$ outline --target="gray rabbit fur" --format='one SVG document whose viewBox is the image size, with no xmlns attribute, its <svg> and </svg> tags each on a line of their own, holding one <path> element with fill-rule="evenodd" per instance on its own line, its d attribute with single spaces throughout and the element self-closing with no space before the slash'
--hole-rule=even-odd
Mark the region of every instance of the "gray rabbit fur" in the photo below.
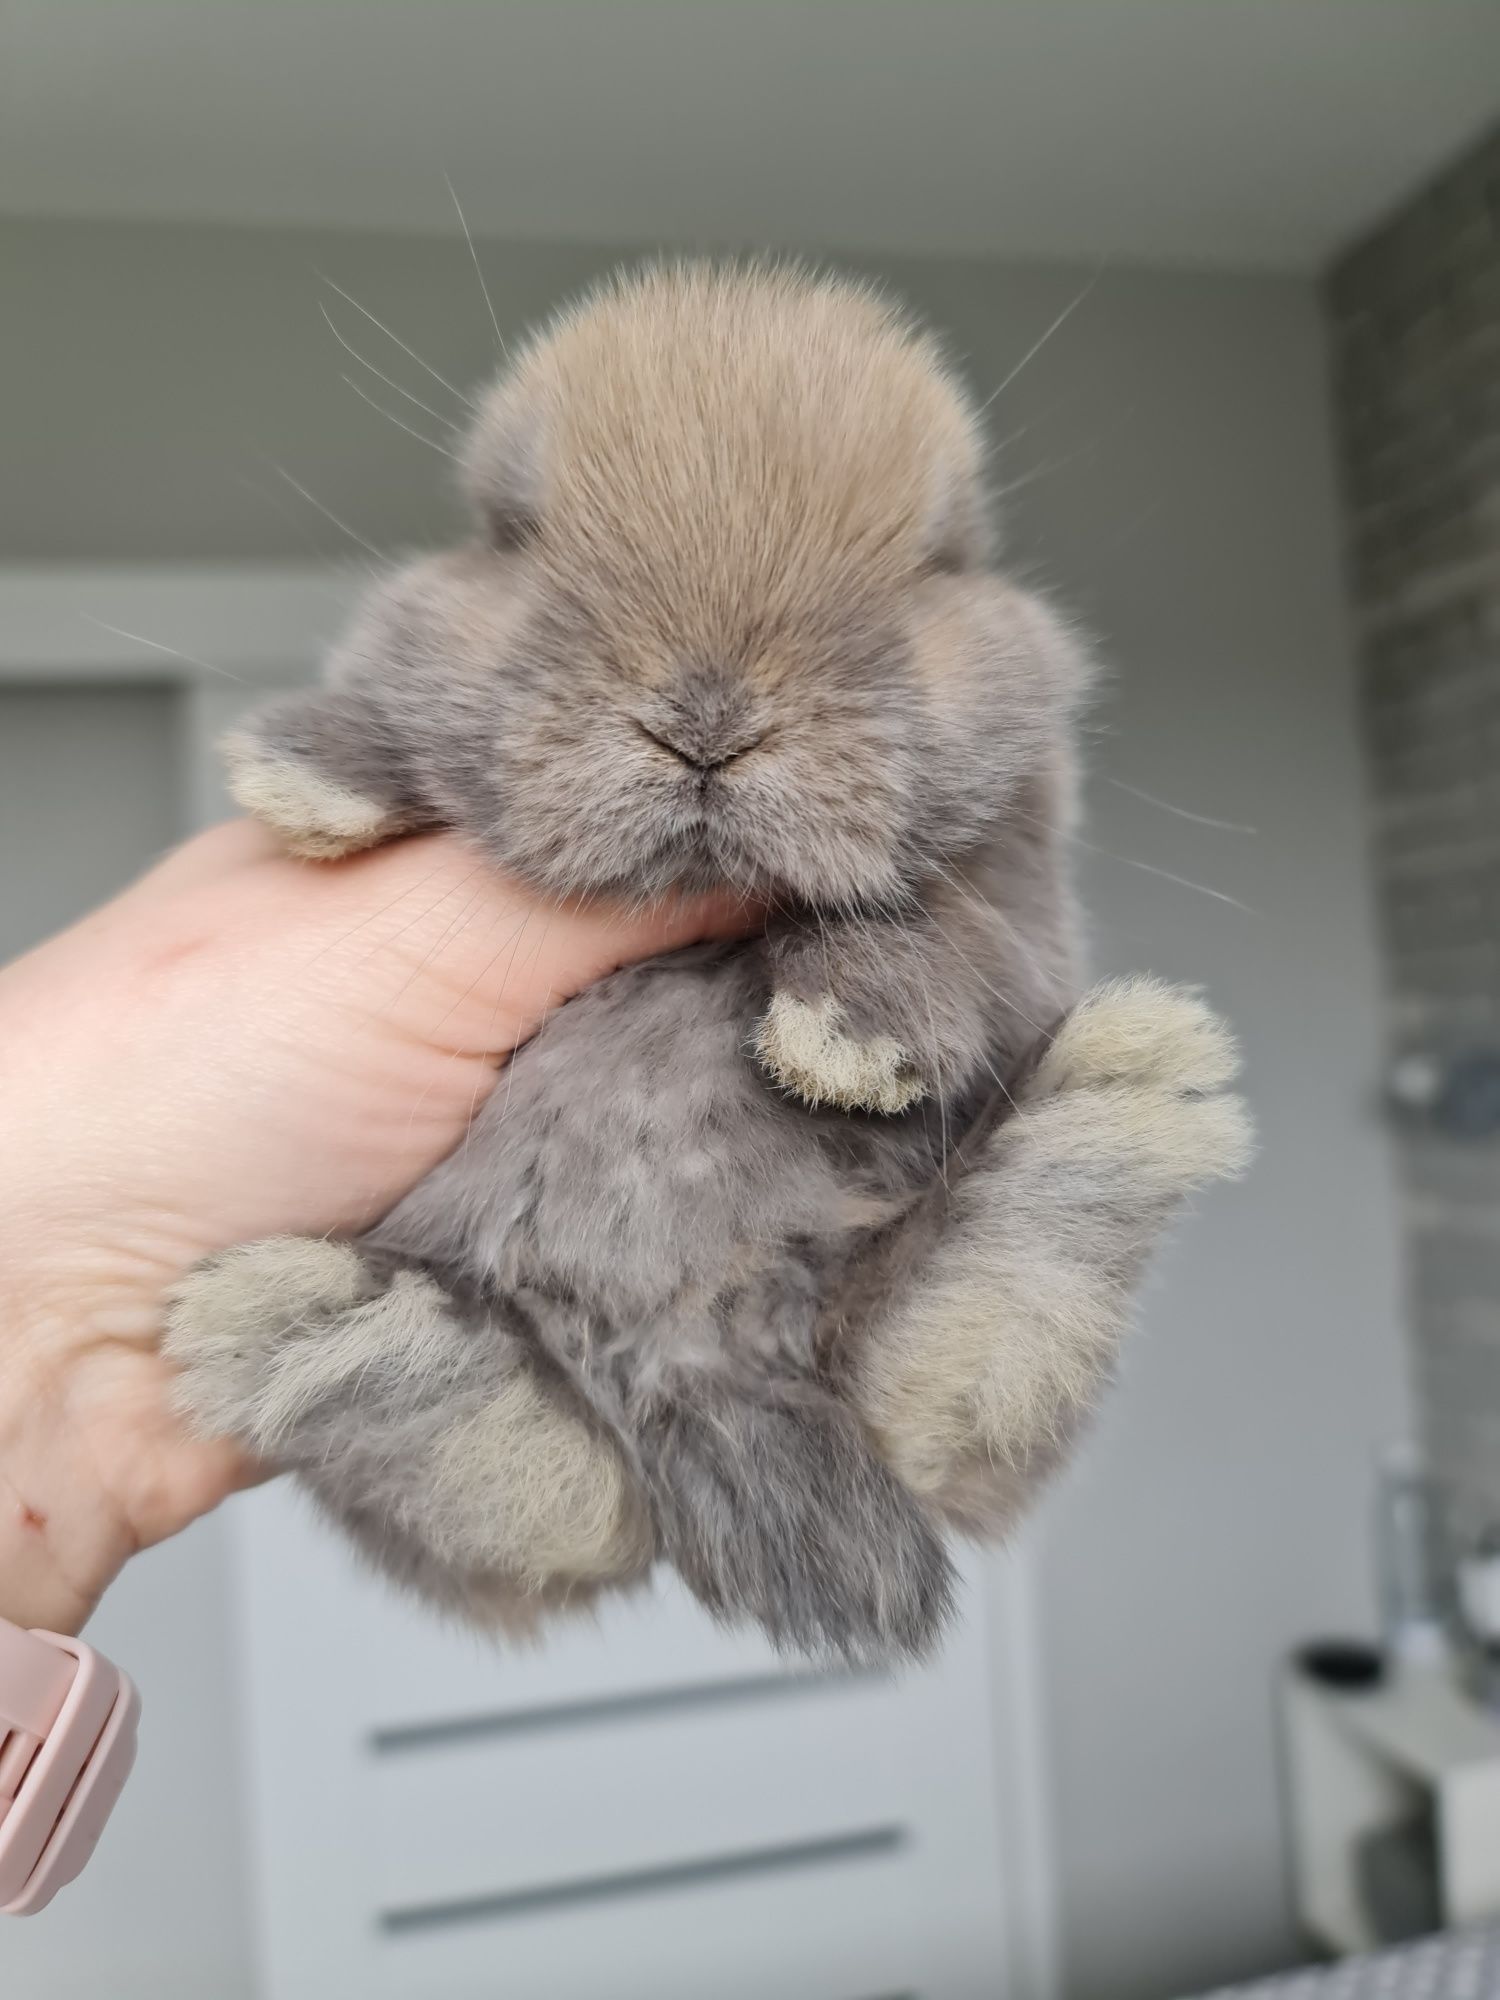
<svg viewBox="0 0 1500 2000">
<path fill-rule="evenodd" d="M 234 1249 L 195 1271 L 175 1299 L 167 1342 L 191 1419 L 293 1471 L 384 1572 L 471 1621 L 510 1627 L 641 1577 L 663 1557 L 719 1618 L 758 1623 L 779 1645 L 866 1661 L 924 1654 L 938 1637 L 955 1595 L 943 1529 L 1001 1533 L 1063 1449 L 1109 1366 L 1143 1261 L 1188 1189 L 1240 1167 L 1247 1145 L 1230 1036 L 1195 997 L 1140 980 L 1080 995 L 1069 841 L 1074 812 L 1074 725 L 1089 673 L 1065 623 L 993 569 L 975 416 L 930 338 L 864 286 L 764 265 L 681 264 L 617 279 L 538 337 L 482 402 L 464 458 L 479 530 L 465 547 L 399 570 L 373 593 L 318 689 L 281 702 L 227 747 L 236 797 L 302 855 L 333 858 L 418 828 L 449 827 L 540 892 L 632 899 L 721 884 L 770 905 L 765 936 L 683 952 L 616 973 L 568 1005 L 520 1052 L 459 1150 L 358 1242 L 280 1239 Z"/>
</svg>

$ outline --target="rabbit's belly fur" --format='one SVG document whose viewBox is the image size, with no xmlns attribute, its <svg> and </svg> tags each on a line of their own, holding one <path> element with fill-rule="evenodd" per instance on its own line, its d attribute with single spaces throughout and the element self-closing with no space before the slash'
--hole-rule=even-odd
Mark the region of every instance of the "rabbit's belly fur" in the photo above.
<svg viewBox="0 0 1500 2000">
<path fill-rule="evenodd" d="M 851 1270 L 882 1224 L 902 1213 L 937 1172 L 927 1109 L 897 1119 L 790 1108 L 753 1059 L 750 1029 L 764 1003 L 764 975 L 755 952 L 734 946 L 700 949 L 619 972 L 567 1005 L 513 1061 L 461 1146 L 365 1240 L 368 1248 L 420 1261 L 455 1295 L 479 1303 L 500 1295 L 523 1312 L 540 1349 L 567 1373 L 599 1414 L 624 1429 L 652 1397 L 710 1375 L 747 1387 L 772 1375 L 812 1377 L 827 1360 L 823 1306 L 846 1296 Z"/>
</svg>

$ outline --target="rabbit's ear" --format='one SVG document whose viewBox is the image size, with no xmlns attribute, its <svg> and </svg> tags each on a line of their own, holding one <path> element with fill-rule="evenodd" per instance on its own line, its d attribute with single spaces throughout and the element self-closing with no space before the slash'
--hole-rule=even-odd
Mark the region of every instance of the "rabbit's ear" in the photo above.
<svg viewBox="0 0 1500 2000">
<path fill-rule="evenodd" d="M 534 537 L 540 522 L 544 482 L 545 422 L 535 398 L 524 395 L 516 383 L 504 380 L 485 398 L 465 445 L 461 461 L 462 488 L 495 546 L 506 550 L 521 547 Z"/>
<path fill-rule="evenodd" d="M 926 514 L 923 523 L 923 566 L 930 574 L 956 573 L 984 566 L 992 553 L 992 529 L 979 471 L 978 454 L 967 437 L 960 445 L 947 441 L 935 454 L 930 472 Z"/>
</svg>

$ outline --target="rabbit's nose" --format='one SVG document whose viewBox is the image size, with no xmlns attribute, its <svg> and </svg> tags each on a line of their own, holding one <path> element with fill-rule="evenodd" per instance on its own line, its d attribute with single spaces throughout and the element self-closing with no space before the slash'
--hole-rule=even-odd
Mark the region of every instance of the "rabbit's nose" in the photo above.
<svg viewBox="0 0 1500 2000">
<path fill-rule="evenodd" d="M 704 776 L 728 766 L 757 746 L 762 739 L 763 733 L 721 741 L 708 742 L 685 731 L 669 730 L 639 722 L 641 733 L 689 768 Z"/>
</svg>

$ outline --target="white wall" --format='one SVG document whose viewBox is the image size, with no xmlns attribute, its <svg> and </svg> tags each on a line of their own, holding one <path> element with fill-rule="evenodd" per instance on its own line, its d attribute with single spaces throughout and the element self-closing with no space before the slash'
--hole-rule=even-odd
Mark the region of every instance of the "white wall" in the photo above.
<svg viewBox="0 0 1500 2000">
<path fill-rule="evenodd" d="M 1341 609 L 1320 332 L 1311 296 L 1292 286 L 1115 281 L 1099 310 L 1080 313 L 1069 353 L 1078 380 L 1118 380 L 1131 442 L 1028 498 L 1027 537 L 1106 636 L 1115 681 L 1100 711 L 1090 841 L 1238 898 L 1244 910 L 1095 853 L 1085 869 L 1102 962 L 1202 981 L 1242 1030 L 1264 1151 L 1245 1186 L 1213 1193 L 1160 1270 L 1117 1395 L 1084 1458 L 1045 1515 L 1044 1594 L 1071 1995 L 1147 2000 L 1267 1965 L 1292 1951 L 1278 1836 L 1268 1677 L 1278 1652 L 1314 1631 L 1368 1629 L 1373 1588 L 1367 1537 L 1372 1447 L 1408 1420 L 1390 1165 L 1379 1117 L 1379 1001 L 1363 842 L 1363 801 Z M 1199 813 L 1257 827 L 1252 837 L 1177 819 L 1114 788 L 1110 776 Z"/>
<path fill-rule="evenodd" d="M 1274 1793 L 1268 1681 L 1278 1653 L 1300 1633 L 1367 1620 L 1366 1477 L 1371 1446 L 1405 1418 L 1386 1159 L 1373 1111 L 1379 1036 L 1315 295 L 1296 281 L 1110 272 L 996 404 L 999 481 L 1024 480 L 1012 498 L 1016 560 L 1093 622 L 1115 674 L 1098 713 L 1089 885 L 1102 966 L 1147 966 L 1204 983 L 1244 1029 L 1266 1154 L 1246 1188 L 1214 1193 L 1163 1270 L 1091 1450 L 1044 1511 L 1040 1606 L 1067 1985 L 1077 2000 L 1142 2000 L 1290 1957 Z M 283 557 L 344 553 L 342 537 L 264 464 L 274 457 L 370 541 L 419 540 L 441 527 L 443 461 L 385 424 L 337 380 L 348 367 L 316 313 L 321 266 L 459 383 L 486 364 L 489 329 L 462 243 L 397 238 L 0 223 L 0 381 L 28 385 L 0 483 L 0 557 L 76 560 Z M 999 383 L 1087 278 L 1075 271 L 906 262 L 888 271 L 951 336 L 983 394 Z M 482 246 L 503 326 L 528 318 L 600 264 L 583 251 Z M 182 1588 L 176 1642 L 202 1666 L 201 1700 L 223 1701 L 222 1606 Z M 207 1825 L 173 1898 L 218 1897 L 236 1851 L 222 1817 Z M 1104 774 L 1260 833 L 1224 834 L 1143 804 L 1103 781 Z M 440 399 L 350 308 L 339 323 L 381 367 Z M 1117 853 L 1204 883 L 1252 905 L 1253 914 L 1110 857 Z M 244 1942 L 230 1922 L 217 1992 L 236 1993 Z"/>
</svg>

